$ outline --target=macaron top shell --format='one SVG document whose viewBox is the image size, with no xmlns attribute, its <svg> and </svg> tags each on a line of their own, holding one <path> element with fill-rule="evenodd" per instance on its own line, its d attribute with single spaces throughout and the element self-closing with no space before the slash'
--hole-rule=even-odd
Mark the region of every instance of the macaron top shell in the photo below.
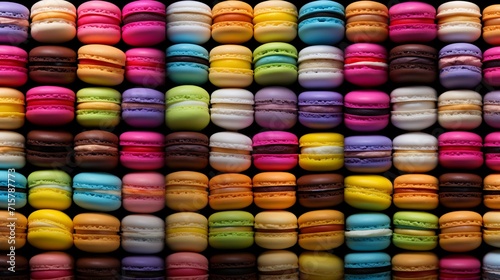
<svg viewBox="0 0 500 280">
<path fill-rule="evenodd" d="M 440 59 L 445 57 L 461 55 L 466 55 L 476 57 L 482 59 L 482 53 L 481 49 L 477 46 L 473 44 L 467 43 L 454 43 L 444 46 L 439 52 L 439 57 Z"/>
<path fill-rule="evenodd" d="M 158 1 L 132 1 L 125 5 L 122 9 L 122 18 L 124 18 L 132 14 L 137 13 L 150 13 L 159 15 L 164 16 L 166 16 L 166 8 L 164 4 L 162 2 Z"/>
<path fill-rule="evenodd" d="M 312 14 L 319 13 L 327 13 L 331 14 L 344 15 L 344 6 L 341 4 L 337 2 L 328 0 L 316 0 L 318 1 L 313 1 L 305 4 L 299 9 L 299 13 L 298 14 L 299 18 L 307 16 Z"/>
<path fill-rule="evenodd" d="M 466 274 L 481 273 L 481 263 L 479 259 L 470 255 L 465 255 L 457 254 L 455 255 L 449 255 L 442 258 L 439 260 L 440 272 L 441 274 L 445 274 L 449 273 L 454 275 L 461 274 Z"/>
<path fill-rule="evenodd" d="M 345 95 L 344 100 L 344 106 L 351 108 L 363 108 L 367 107 L 374 108 L 389 108 L 390 96 L 386 93 L 381 91 L 375 90 L 354 90 L 356 91 L 351 91 Z"/>
<path fill-rule="evenodd" d="M 452 131 L 450 132 L 446 132 L 438 136 L 439 146 L 466 146 L 483 147 L 483 141 L 481 136 L 477 134 L 472 132 L 460 131 Z"/>
<path fill-rule="evenodd" d="M 253 146 L 274 145 L 272 144 L 287 145 L 298 145 L 298 139 L 296 135 L 292 133 L 283 131 L 264 131 L 266 132 L 261 132 L 254 135 L 252 139 L 253 143 Z"/>
<path fill-rule="evenodd" d="M 390 228 L 391 224 L 391 218 L 383 213 L 367 212 L 365 213 L 359 213 L 353 214 L 347 217 L 345 221 L 346 226 L 346 230 L 370 230 L 384 228 Z"/>
<path fill-rule="evenodd" d="M 390 20 L 393 21 L 403 19 L 419 18 L 426 19 L 434 19 L 436 15 L 436 9 L 430 4 L 422 2 L 412 1 L 407 1 L 409 2 L 400 3 L 393 5 L 389 10 Z"/>
<path fill-rule="evenodd" d="M 381 150 L 392 150 L 392 143 L 391 139 L 385 136 L 377 135 L 366 135 L 362 136 L 351 136 L 345 137 L 344 142 L 344 151 L 360 151 Z"/>
<path fill-rule="evenodd" d="M 167 272 L 168 274 L 168 270 L 183 269 L 191 269 L 198 270 L 196 269 L 204 270 L 208 271 L 209 264 L 208 259 L 204 256 L 198 253 L 192 252 L 177 252 L 166 256 L 165 260 Z"/>
<path fill-rule="evenodd" d="M 436 18 L 438 19 L 446 17 L 451 15 L 458 14 L 464 16 L 481 17 L 481 14 L 479 6 L 472 2 L 468 1 L 448 1 L 438 6 Z M 483 20 L 488 18 L 486 11 L 483 11 Z"/>
<path fill-rule="evenodd" d="M 74 266 L 74 260 L 72 256 L 65 252 L 55 251 L 50 251 L 34 255 L 29 261 L 31 271 L 44 271 L 49 269 L 47 268 L 58 268 L 58 270 L 72 270 Z"/>
<path fill-rule="evenodd" d="M 438 139 L 434 136 L 430 134 L 422 132 L 410 132 L 396 136 L 393 140 L 393 150 L 421 150 L 423 151 L 428 150 L 438 150 Z"/>
<path fill-rule="evenodd" d="M 434 88 L 427 86 L 409 86 L 407 87 L 400 87 L 395 89 L 390 93 L 391 103 L 405 102 L 422 101 L 437 101 L 437 92 Z"/>
<path fill-rule="evenodd" d="M 298 54 L 298 62 L 300 63 L 305 60 L 312 59 L 328 59 L 340 61 L 344 61 L 344 52 L 340 49 L 334 46 L 322 45 L 312 45 L 314 46 L 309 46 L 301 49 Z"/>
<path fill-rule="evenodd" d="M 300 93 L 298 97 L 298 106 L 305 106 L 309 105 L 316 106 L 343 106 L 343 97 L 341 93 L 330 91 L 305 91 Z"/>
<path fill-rule="evenodd" d="M 354 43 L 356 44 L 352 44 L 345 48 L 344 52 L 345 54 L 345 58 L 358 57 L 372 57 L 376 58 L 385 59 L 387 58 L 387 51 L 385 47 L 385 46 L 379 44 L 369 43 Z"/>
</svg>

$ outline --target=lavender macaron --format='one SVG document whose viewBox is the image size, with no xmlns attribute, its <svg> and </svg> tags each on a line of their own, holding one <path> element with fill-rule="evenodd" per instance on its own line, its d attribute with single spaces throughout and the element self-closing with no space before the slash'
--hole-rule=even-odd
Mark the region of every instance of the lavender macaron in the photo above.
<svg viewBox="0 0 500 280">
<path fill-rule="evenodd" d="M 148 128 L 157 127 L 164 123 L 165 115 L 165 94 L 157 90 L 146 88 L 131 88 L 124 91 L 122 95 L 122 118 L 129 126 Z"/>
<path fill-rule="evenodd" d="M 2 18 L 2 23 L 0 23 L 0 44 L 18 45 L 28 39 L 29 18 L 30 12 L 28 8 L 24 5 L 13 2 L 2 1 L 0 4 L 0 18 Z"/>
<path fill-rule="evenodd" d="M 285 87 L 277 86 L 268 86 L 270 87 L 265 87 L 256 92 L 254 97 L 255 107 L 254 109 L 255 113 L 254 117 L 257 124 L 263 128 L 274 130 L 286 130 L 291 128 L 297 123 L 297 96 L 293 91 Z"/>
<path fill-rule="evenodd" d="M 442 86 L 448 89 L 472 89 L 479 85 L 482 79 L 482 52 L 479 47 L 469 43 L 454 43 L 444 46 L 439 52 L 439 79 Z"/>
<path fill-rule="evenodd" d="M 484 95 L 483 100 L 483 118 L 485 123 L 491 127 L 496 128 L 500 128 L 500 91 L 491 91 Z"/>
<path fill-rule="evenodd" d="M 377 135 L 364 135 L 362 136 L 349 136 L 344 138 L 344 165 L 349 171 L 363 173 L 381 173 L 389 170 L 392 166 L 391 154 L 392 152 L 392 143 L 391 139 L 385 136 Z"/>
<path fill-rule="evenodd" d="M 138 279 L 145 278 L 152 280 L 163 280 L 165 275 L 165 260 L 157 256 L 149 256 L 145 255 L 143 256 L 128 256 L 122 259 L 121 263 L 122 267 L 121 272 L 121 279 L 126 280 Z"/>
<path fill-rule="evenodd" d="M 340 93 L 331 91 L 306 91 L 299 94 L 298 99 L 298 117 L 299 123 L 308 128 L 321 130 L 334 128 L 341 124 L 343 119 L 343 97 Z"/>
</svg>

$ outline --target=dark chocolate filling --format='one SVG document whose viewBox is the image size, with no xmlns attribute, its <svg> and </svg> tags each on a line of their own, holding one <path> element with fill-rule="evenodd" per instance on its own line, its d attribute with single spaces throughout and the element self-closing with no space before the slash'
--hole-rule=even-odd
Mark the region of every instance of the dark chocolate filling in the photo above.
<svg viewBox="0 0 500 280">
<path fill-rule="evenodd" d="M 362 268 L 344 268 L 344 273 L 347 274 L 353 274 L 357 275 L 366 274 L 371 274 L 378 273 L 387 272 L 391 271 L 392 268 L 391 265 L 387 265 L 389 266 L 376 267 Z"/>
<path fill-rule="evenodd" d="M 40 146 L 27 144 L 26 146 L 26 150 L 42 152 L 54 153 L 63 152 L 68 152 L 68 154 L 71 150 L 71 147 L 69 146 Z"/>
<path fill-rule="evenodd" d="M 483 190 L 483 195 L 500 195 L 500 190 Z"/>
<path fill-rule="evenodd" d="M 298 272 L 298 270 L 296 269 L 285 269 L 287 270 L 271 271 L 259 271 L 259 274 L 262 275 L 277 275 L 292 274 Z"/>
<path fill-rule="evenodd" d="M 152 13 L 137 13 L 126 16 L 123 20 L 123 25 L 136 22 L 147 21 L 155 21 L 166 22 L 166 18 L 165 15 Z"/>
<path fill-rule="evenodd" d="M 390 113 L 390 109 L 389 108 L 379 109 L 372 109 L 354 108 L 345 108 L 344 112 L 347 114 L 357 115 L 364 116 L 379 116 L 386 115 Z"/>
<path fill-rule="evenodd" d="M 150 278 L 163 277 L 165 276 L 165 272 L 163 270 L 155 271 L 132 271 L 122 270 L 122 276 L 125 277 L 133 277 Z"/>
<path fill-rule="evenodd" d="M 444 187 L 446 188 L 441 188 L 439 191 L 439 193 L 448 192 L 454 192 L 458 193 L 463 192 L 475 192 L 480 193 L 481 191 L 481 189 L 473 187 Z"/>
<path fill-rule="evenodd" d="M 500 153 L 500 147 L 484 147 L 484 150 L 482 150 L 486 153 Z"/>
<path fill-rule="evenodd" d="M 76 62 L 72 63 L 66 62 L 30 62 L 29 65 L 31 67 L 41 66 L 50 67 L 75 67 L 77 66 Z"/>
<path fill-rule="evenodd" d="M 483 65 L 483 69 L 491 68 L 500 67 L 500 60 L 495 60 L 493 61 L 489 61 L 483 62 L 482 67 Z"/>
<path fill-rule="evenodd" d="M 294 186 L 272 186 L 270 187 L 259 187 L 253 188 L 253 192 L 277 192 L 290 191 L 294 191 L 296 190 Z"/>
<path fill-rule="evenodd" d="M 230 276 L 235 275 L 243 275 L 252 274 L 256 273 L 256 269 L 253 267 L 250 267 L 246 268 L 236 268 L 216 269 L 210 269 L 210 274 L 213 275 L 225 275 Z"/>
<path fill-rule="evenodd" d="M 188 62 L 201 64 L 204 65 L 209 66 L 209 61 L 205 59 L 197 57 L 189 56 L 171 56 L 166 58 L 166 63 L 184 62 Z"/>
<path fill-rule="evenodd" d="M 305 15 L 300 17 L 298 22 L 300 23 L 300 22 L 313 18 L 322 17 L 326 17 L 335 18 L 344 21 L 345 19 L 346 18 L 342 15 L 336 12 L 330 11 L 323 11 L 321 12 L 317 12 Z"/>
</svg>

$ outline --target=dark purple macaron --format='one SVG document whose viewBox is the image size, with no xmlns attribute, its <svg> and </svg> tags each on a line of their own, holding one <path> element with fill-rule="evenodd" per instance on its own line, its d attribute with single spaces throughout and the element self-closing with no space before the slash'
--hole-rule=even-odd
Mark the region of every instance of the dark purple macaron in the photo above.
<svg viewBox="0 0 500 280">
<path fill-rule="evenodd" d="M 132 88 L 125 90 L 122 94 L 122 117 L 125 122 L 126 123 L 131 126 L 136 127 L 148 128 L 157 127 L 164 123 L 165 115 L 165 94 L 157 90 L 148 88 Z"/>
<path fill-rule="evenodd" d="M 291 128 L 297 123 L 297 96 L 293 91 L 285 87 L 275 86 L 268 87 L 264 87 L 255 93 L 255 120 L 258 125 L 264 128 L 275 130 L 286 130 Z"/>
<path fill-rule="evenodd" d="M 120 279 L 127 280 L 132 280 L 146 278 L 152 280 L 165 280 L 165 262 L 162 258 L 155 256 L 129 256 L 122 259 L 121 266 L 122 278 Z"/>
<path fill-rule="evenodd" d="M 391 153 L 392 155 L 392 140 L 386 136 L 376 135 L 365 135 L 363 136 L 349 136 L 344 139 L 344 163 L 346 168 L 352 172 L 369 173 L 381 173 L 389 170 L 392 166 Z"/>
<path fill-rule="evenodd" d="M 448 89 L 472 89 L 479 85 L 482 80 L 482 52 L 480 48 L 475 45 L 468 43 L 455 43 L 444 46 L 439 52 L 439 79 L 442 86 Z"/>
<path fill-rule="evenodd" d="M 298 99 L 298 119 L 301 124 L 308 128 L 315 129 L 329 129 L 334 128 L 341 124 L 343 119 L 343 97 L 340 93 L 331 91 L 306 91 L 299 94 Z"/>
</svg>

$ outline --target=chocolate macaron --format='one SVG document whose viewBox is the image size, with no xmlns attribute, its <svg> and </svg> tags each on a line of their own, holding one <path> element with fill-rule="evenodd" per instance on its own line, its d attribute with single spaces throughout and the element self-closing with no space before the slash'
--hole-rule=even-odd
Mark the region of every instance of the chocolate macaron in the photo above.
<svg viewBox="0 0 500 280">
<path fill-rule="evenodd" d="M 303 175 L 297 179 L 297 191 L 298 201 L 301 206 L 309 208 L 326 208 L 335 206 L 340 204 L 343 202 L 344 186 L 343 187 L 344 177 L 340 174 L 325 173 L 321 174 L 311 174 Z"/>
<path fill-rule="evenodd" d="M 78 280 L 99 280 L 118 279 L 120 274 L 120 261 L 115 258 L 107 256 L 88 256 L 79 258 L 76 262 L 76 272 Z"/>
<path fill-rule="evenodd" d="M 439 201 L 442 206 L 449 208 L 460 209 L 473 208 L 479 206 L 482 202 L 482 177 L 476 174 L 468 173 L 444 173 L 439 178 Z"/>
<path fill-rule="evenodd" d="M 256 258 L 254 254 L 245 252 L 239 252 L 235 253 L 221 253 L 213 255 L 209 258 L 210 280 L 235 280 L 240 279 L 255 280 L 257 279 L 257 275 Z"/>
<path fill-rule="evenodd" d="M 173 132 L 165 136 L 165 164 L 167 168 L 178 170 L 199 170 L 207 167 L 209 159 L 209 139 L 205 134 L 197 132 L 185 131 L 179 131 L 177 132 Z"/>
<path fill-rule="evenodd" d="M 29 163 L 35 166 L 49 168 L 61 167 L 70 163 L 71 162 L 71 158 L 73 142 L 73 136 L 70 132 L 57 130 L 32 130 L 27 134 L 26 149 L 26 158 Z"/>
<path fill-rule="evenodd" d="M 427 45 L 419 44 L 403 44 L 395 47 L 391 49 L 389 57 L 389 77 L 392 82 L 403 84 L 420 84 L 433 83 L 437 77 L 437 59 L 438 53 L 435 48 Z"/>
<path fill-rule="evenodd" d="M 117 167 L 119 160 L 118 144 L 119 140 L 118 136 L 110 132 L 102 130 L 89 130 L 77 134 L 74 138 L 74 155 L 76 166 L 87 169 L 104 170 L 109 170 Z"/>
<path fill-rule="evenodd" d="M 54 84 L 58 85 L 63 84 L 70 84 L 74 82 L 76 78 L 77 62 L 77 56 L 75 51 L 71 48 L 60 46 L 39 46 L 32 49 L 29 53 L 29 75 L 30 79 L 37 83 L 44 84 Z"/>
</svg>

